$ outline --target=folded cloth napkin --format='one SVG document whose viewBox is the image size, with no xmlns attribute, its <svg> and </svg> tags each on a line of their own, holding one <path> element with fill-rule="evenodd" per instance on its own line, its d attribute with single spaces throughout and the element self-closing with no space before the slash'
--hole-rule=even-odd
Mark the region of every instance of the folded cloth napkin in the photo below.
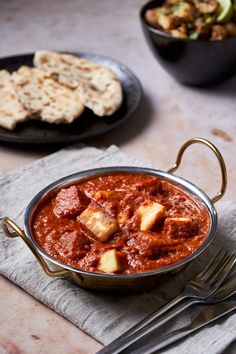
<svg viewBox="0 0 236 354">
<path fill-rule="evenodd" d="M 219 214 L 219 225 L 217 235 L 208 250 L 184 270 L 163 280 L 156 288 L 143 294 L 129 295 L 117 295 L 98 293 L 82 289 L 63 278 L 51 278 L 45 275 L 31 252 L 26 246 L 21 239 L 7 239 L 0 229 L 0 273 L 19 286 L 43 303 L 63 316 L 102 343 L 107 344 L 124 332 L 129 328 L 179 293 L 181 292 L 186 281 L 199 271 L 209 260 L 214 255 L 216 244 L 220 242 L 232 249 L 236 249 L 236 203 L 232 202 L 216 203 Z M 63 149 L 45 158 L 36 161 L 0 178 L 0 218 L 8 216 L 23 226 L 24 209 L 34 195 L 51 182 L 66 175 L 87 169 L 104 166 L 121 165 L 130 165 L 156 167 L 147 162 L 123 153 L 117 147 L 112 146 L 106 150 L 102 150 L 82 145 L 76 145 Z M 183 353 L 222 353 L 227 347 L 230 354 L 233 347 L 233 342 L 236 338 L 236 315 L 231 315 L 218 323 L 202 330 L 175 346 L 164 351 L 169 354 Z M 185 324 L 190 318 L 192 310 L 187 310 L 178 321 L 172 321 L 168 325 L 168 329 L 174 328 L 176 324 Z"/>
</svg>

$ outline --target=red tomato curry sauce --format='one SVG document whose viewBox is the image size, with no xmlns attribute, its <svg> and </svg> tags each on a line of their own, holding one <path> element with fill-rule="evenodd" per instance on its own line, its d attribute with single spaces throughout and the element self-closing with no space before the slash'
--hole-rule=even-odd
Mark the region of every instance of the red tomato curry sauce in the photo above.
<svg viewBox="0 0 236 354">
<path fill-rule="evenodd" d="M 54 196 L 44 202 L 35 212 L 33 222 L 33 234 L 37 243 L 46 253 L 63 263 L 88 271 L 106 273 L 135 273 L 144 272 L 173 264 L 190 255 L 201 246 L 209 231 L 210 220 L 207 210 L 199 201 L 177 185 L 159 177 L 146 174 L 117 173 L 93 178 L 62 189 Z"/>
</svg>

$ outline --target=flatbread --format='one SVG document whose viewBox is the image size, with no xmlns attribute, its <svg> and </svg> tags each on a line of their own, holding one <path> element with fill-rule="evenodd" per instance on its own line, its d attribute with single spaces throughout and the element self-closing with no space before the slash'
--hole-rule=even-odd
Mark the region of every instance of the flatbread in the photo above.
<svg viewBox="0 0 236 354">
<path fill-rule="evenodd" d="M 25 121 L 28 117 L 28 113 L 23 107 L 20 103 L 18 98 L 16 92 L 12 79 L 11 75 L 8 71 L 4 70 L 0 70 L 0 126 L 4 128 L 9 130 L 13 130 L 17 123 Z"/>
<path fill-rule="evenodd" d="M 71 123 L 81 115 L 84 109 L 78 94 L 75 90 L 70 89 L 60 84 L 53 79 L 47 76 L 42 70 L 35 68 L 31 68 L 23 65 L 18 71 L 14 72 L 12 76 L 20 102 L 29 113 L 31 117 L 37 117 L 42 120 L 51 123 L 59 124 L 60 123 Z"/>
<path fill-rule="evenodd" d="M 52 77 L 60 83 L 71 88 L 75 89 L 79 92 L 80 98 L 84 106 L 90 108 L 97 116 L 107 116 L 111 115 L 121 106 L 123 98 L 121 83 L 115 74 L 108 68 L 85 59 L 75 56 L 48 51 L 36 51 L 34 59 L 34 65 Z"/>
</svg>

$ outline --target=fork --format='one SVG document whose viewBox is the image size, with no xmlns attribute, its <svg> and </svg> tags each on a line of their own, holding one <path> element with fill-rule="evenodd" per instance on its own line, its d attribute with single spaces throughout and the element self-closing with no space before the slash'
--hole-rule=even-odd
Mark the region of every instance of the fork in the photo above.
<svg viewBox="0 0 236 354">
<path fill-rule="evenodd" d="M 160 344 L 160 348 L 165 345 L 170 344 L 176 340 L 172 336 L 175 331 L 165 335 L 158 336 L 158 328 L 163 324 L 170 320 L 178 314 L 182 312 L 189 307 L 195 304 L 207 304 L 209 305 L 222 303 L 222 302 L 236 294 L 236 283 L 235 279 L 236 273 L 235 267 L 234 270 L 230 272 L 230 277 L 228 277 L 218 289 L 209 297 L 205 299 L 195 298 L 188 298 L 176 305 L 173 309 L 166 312 L 155 321 L 155 332 L 154 330 L 138 339 L 135 341 L 134 345 L 129 345 L 126 349 L 122 351 L 122 354 L 136 354 L 136 351 L 140 350 L 140 353 L 148 354 L 147 346 L 151 343 L 147 344 L 150 340 L 150 333 L 152 339 L 155 335 L 155 347 Z M 177 333 L 181 332 L 180 337 L 182 339 L 182 328 L 179 332 L 178 330 Z M 167 337 L 168 341 L 166 342 Z M 187 328 L 183 327 L 187 330 Z"/>
<path fill-rule="evenodd" d="M 152 341 L 143 345 L 138 342 L 138 346 L 127 353 L 138 354 L 153 354 L 175 342 L 206 326 L 221 318 L 222 317 L 227 315 L 236 309 L 236 301 L 231 299 L 231 300 L 225 302 L 225 301 L 215 304 L 211 304 L 210 306 L 206 307 L 195 315 L 192 318 L 190 323 L 175 330 L 161 336 L 152 338 Z"/>
<path fill-rule="evenodd" d="M 165 305 L 141 321 L 111 343 L 96 353 L 99 354 L 103 354 L 108 353 L 117 354 L 121 352 L 129 346 L 167 321 L 171 317 L 165 316 L 162 320 L 157 322 L 157 319 L 186 298 L 197 299 L 205 299 L 211 296 L 220 286 L 232 268 L 236 261 L 235 254 L 225 250 L 221 247 L 208 265 L 194 278 L 186 284 L 183 292 Z M 177 312 L 172 311 L 171 318 L 187 308 L 183 306 L 178 308 Z M 195 302 L 193 301 L 188 303 L 188 306 Z"/>
</svg>

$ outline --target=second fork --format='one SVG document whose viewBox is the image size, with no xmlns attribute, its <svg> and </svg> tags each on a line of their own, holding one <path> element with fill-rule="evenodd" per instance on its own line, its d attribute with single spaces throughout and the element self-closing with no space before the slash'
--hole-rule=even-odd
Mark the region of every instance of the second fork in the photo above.
<svg viewBox="0 0 236 354">
<path fill-rule="evenodd" d="M 116 354 L 120 353 L 129 346 L 170 319 L 170 316 L 165 316 L 158 322 L 158 318 L 163 315 L 184 299 L 188 298 L 205 299 L 210 296 L 219 288 L 234 265 L 236 261 L 235 254 L 225 250 L 221 247 L 208 265 L 193 279 L 188 283 L 186 285 L 183 293 L 178 296 L 161 308 L 141 321 L 114 341 L 99 351 L 97 354 L 102 354 L 109 353 Z M 171 319 L 187 307 L 181 305 L 176 313 L 173 309 L 171 313 Z M 195 302 L 188 302 L 188 307 Z"/>
</svg>

